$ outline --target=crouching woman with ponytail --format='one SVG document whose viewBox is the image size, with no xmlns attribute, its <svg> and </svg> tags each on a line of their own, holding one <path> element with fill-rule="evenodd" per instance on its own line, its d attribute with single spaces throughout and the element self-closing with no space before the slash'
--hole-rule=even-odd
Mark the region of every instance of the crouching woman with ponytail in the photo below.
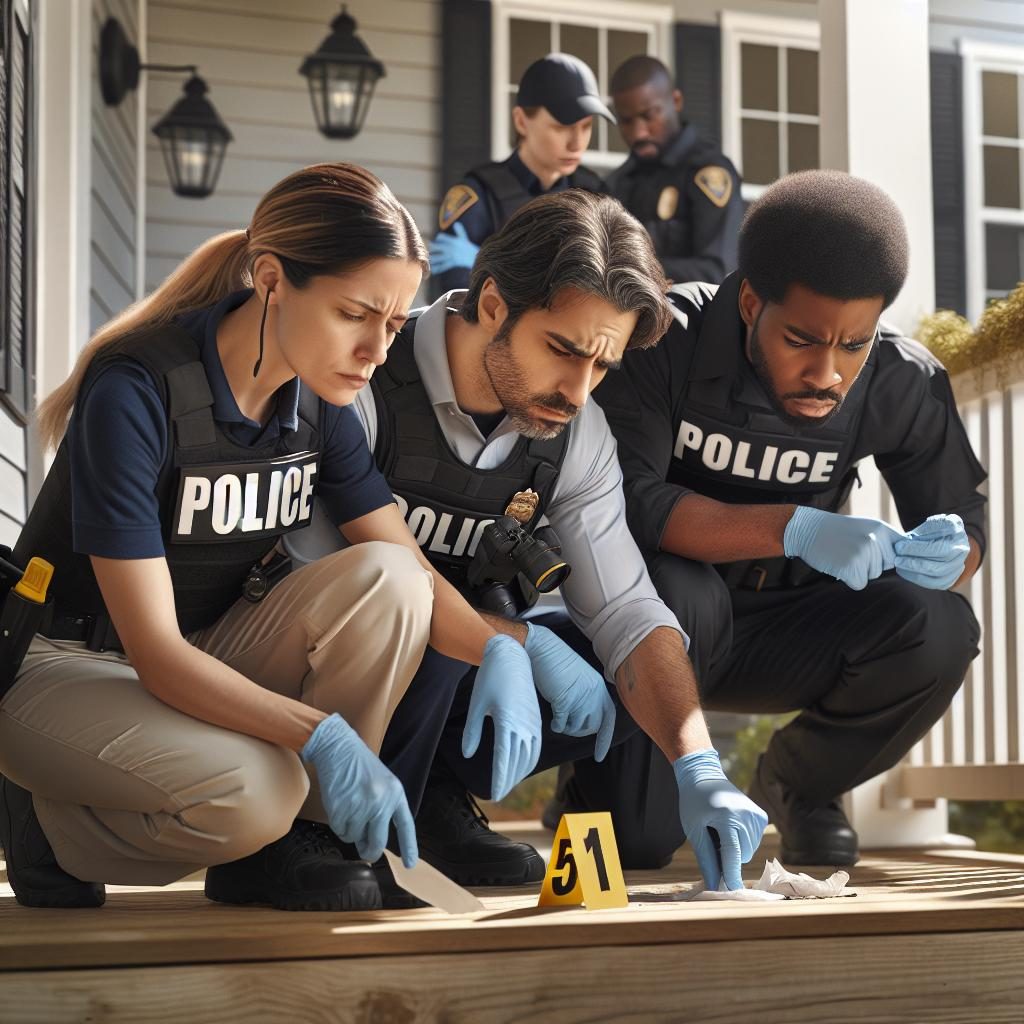
<svg viewBox="0 0 1024 1024">
<path fill-rule="evenodd" d="M 0 709 L 0 828 L 10 882 L 20 903 L 37 906 L 99 906 L 107 883 L 161 885 L 206 866 L 209 898 L 293 909 L 360 909 L 381 906 L 380 870 L 371 869 L 394 828 L 407 864 L 417 857 L 414 827 L 402 786 L 375 756 L 389 721 L 429 643 L 458 660 L 480 662 L 494 630 L 435 586 L 368 451 L 350 404 L 400 329 L 427 266 L 424 247 L 410 216 L 381 181 L 354 165 L 324 164 L 295 173 L 270 190 L 255 210 L 250 227 L 215 237 L 192 254 L 158 289 L 99 330 L 84 349 L 72 375 L 39 409 L 41 435 L 58 453 L 13 554 L 17 564 L 39 555 L 55 565 L 53 618 L 35 639 Z M 278 537 L 308 524 L 315 491 L 352 546 L 274 582 Z"/>
</svg>

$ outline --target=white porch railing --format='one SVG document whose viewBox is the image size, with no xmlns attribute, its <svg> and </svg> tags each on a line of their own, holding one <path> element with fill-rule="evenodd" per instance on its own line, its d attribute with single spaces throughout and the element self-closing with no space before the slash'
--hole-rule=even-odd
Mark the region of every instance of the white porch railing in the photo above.
<svg viewBox="0 0 1024 1024">
<path fill-rule="evenodd" d="M 942 798 L 987 800 L 1024 799 L 1024 362 L 1023 358 L 1000 377 L 993 371 L 963 374 L 953 381 L 958 404 L 974 449 L 988 471 L 987 550 L 984 564 L 965 589 L 982 627 L 981 651 L 947 713 L 889 776 L 883 790 L 884 806 L 922 807 Z M 890 496 L 873 467 L 862 473 L 865 485 L 851 499 L 851 511 L 899 522 Z"/>
</svg>

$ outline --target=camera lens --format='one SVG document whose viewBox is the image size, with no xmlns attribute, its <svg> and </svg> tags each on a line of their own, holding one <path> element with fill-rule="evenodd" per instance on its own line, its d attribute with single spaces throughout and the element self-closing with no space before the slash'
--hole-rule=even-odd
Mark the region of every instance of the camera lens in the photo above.
<svg viewBox="0 0 1024 1024">
<path fill-rule="evenodd" d="M 557 588 L 567 579 L 571 571 L 570 567 L 558 552 L 532 539 L 529 545 L 524 545 L 525 549 L 517 558 L 517 564 L 521 572 L 540 593 L 547 593 Z"/>
</svg>

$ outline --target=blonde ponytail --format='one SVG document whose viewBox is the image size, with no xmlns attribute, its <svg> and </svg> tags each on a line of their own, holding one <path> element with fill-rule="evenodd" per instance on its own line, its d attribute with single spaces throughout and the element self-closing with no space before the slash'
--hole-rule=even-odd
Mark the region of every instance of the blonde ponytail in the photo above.
<svg viewBox="0 0 1024 1024">
<path fill-rule="evenodd" d="M 180 264 L 154 292 L 131 305 L 98 329 L 81 351 L 70 376 L 41 403 L 37 412 L 39 435 L 45 447 L 56 448 L 64 433 L 81 385 L 93 357 L 104 347 L 141 328 L 168 323 L 187 310 L 201 308 L 215 303 L 228 294 L 249 284 L 249 242 L 244 229 L 218 235 L 203 243 Z"/>
</svg>

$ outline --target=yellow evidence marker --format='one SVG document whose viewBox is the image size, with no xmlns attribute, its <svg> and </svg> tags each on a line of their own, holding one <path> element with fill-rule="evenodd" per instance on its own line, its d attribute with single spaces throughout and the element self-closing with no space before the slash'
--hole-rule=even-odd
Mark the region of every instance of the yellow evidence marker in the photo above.
<svg viewBox="0 0 1024 1024">
<path fill-rule="evenodd" d="M 554 838 L 552 853 L 537 906 L 577 905 L 584 904 L 587 910 L 606 909 L 628 906 L 628 899 L 611 818 L 609 812 L 563 814 Z"/>
</svg>

